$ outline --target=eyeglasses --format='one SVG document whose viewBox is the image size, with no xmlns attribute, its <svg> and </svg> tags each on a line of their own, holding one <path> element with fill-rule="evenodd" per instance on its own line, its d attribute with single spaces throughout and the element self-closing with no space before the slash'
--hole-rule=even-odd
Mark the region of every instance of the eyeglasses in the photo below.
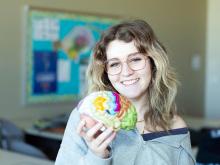
<svg viewBox="0 0 220 165">
<path fill-rule="evenodd" d="M 146 56 L 141 53 L 137 52 L 137 53 L 132 54 L 128 56 L 127 60 L 124 62 L 126 62 L 128 67 L 132 70 L 135 71 L 140 70 L 144 68 L 145 68 L 146 62 L 147 58 L 148 60 L 147 56 Z M 123 65 L 123 62 L 121 61 L 117 58 L 112 58 L 114 59 L 107 60 L 105 63 L 105 68 L 107 73 L 111 75 L 116 75 L 121 73 Z"/>
</svg>

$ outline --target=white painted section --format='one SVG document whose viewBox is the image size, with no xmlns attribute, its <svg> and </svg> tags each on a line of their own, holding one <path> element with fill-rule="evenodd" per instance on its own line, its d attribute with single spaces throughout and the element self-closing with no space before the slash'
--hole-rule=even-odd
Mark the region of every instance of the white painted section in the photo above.
<svg viewBox="0 0 220 165">
<path fill-rule="evenodd" d="M 220 13 L 220 1 L 218 0 L 210 0 L 206 2 L 208 3 L 207 10 L 207 43 L 206 70 L 206 85 L 205 104 L 205 114 L 206 118 L 220 118 L 220 17 L 219 19 Z"/>
</svg>

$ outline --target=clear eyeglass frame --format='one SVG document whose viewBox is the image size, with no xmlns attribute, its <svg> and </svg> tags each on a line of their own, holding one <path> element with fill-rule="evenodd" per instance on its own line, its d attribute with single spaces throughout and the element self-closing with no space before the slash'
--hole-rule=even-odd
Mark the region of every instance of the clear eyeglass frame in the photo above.
<svg viewBox="0 0 220 165">
<path fill-rule="evenodd" d="M 121 73 L 122 72 L 123 64 L 124 63 L 126 63 L 130 70 L 131 69 L 132 71 L 136 71 L 144 69 L 146 65 L 146 61 L 150 58 L 148 56 L 139 52 L 138 52 L 130 54 L 127 58 L 126 61 L 123 62 L 117 58 L 115 58 L 105 61 L 105 71 L 110 75 L 117 75 Z"/>
</svg>

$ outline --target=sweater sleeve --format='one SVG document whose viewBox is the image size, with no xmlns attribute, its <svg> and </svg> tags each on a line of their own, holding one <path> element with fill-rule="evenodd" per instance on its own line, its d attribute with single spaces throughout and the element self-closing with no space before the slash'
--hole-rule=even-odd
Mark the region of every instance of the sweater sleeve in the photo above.
<svg viewBox="0 0 220 165">
<path fill-rule="evenodd" d="M 180 150 L 179 157 L 177 165 L 196 165 L 196 161 L 192 152 L 190 139 L 188 135 L 182 142 L 181 145 L 182 149 Z"/>
<path fill-rule="evenodd" d="M 196 165 L 195 158 L 194 160 L 193 156 L 188 153 L 183 149 L 182 149 L 179 156 L 178 165 Z"/>
<path fill-rule="evenodd" d="M 76 132 L 76 126 L 78 125 L 79 121 L 79 113 L 76 108 L 72 111 L 72 112 L 68 121 L 60 147 L 55 163 L 55 165 L 76 165 L 74 164 L 81 165 L 111 165 L 112 156 L 106 159 L 101 158 L 97 156 L 91 151 L 90 151 L 85 142 Z"/>
</svg>

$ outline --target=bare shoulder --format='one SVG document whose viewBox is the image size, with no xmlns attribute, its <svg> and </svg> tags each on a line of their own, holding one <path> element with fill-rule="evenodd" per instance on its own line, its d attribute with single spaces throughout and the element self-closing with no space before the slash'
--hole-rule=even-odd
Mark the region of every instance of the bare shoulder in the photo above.
<svg viewBox="0 0 220 165">
<path fill-rule="evenodd" d="M 171 127 L 173 128 L 171 129 L 176 129 L 180 128 L 187 127 L 186 123 L 185 122 L 180 116 L 176 115 L 175 115 L 173 119 L 173 122 L 171 123 L 173 123 Z"/>
</svg>

